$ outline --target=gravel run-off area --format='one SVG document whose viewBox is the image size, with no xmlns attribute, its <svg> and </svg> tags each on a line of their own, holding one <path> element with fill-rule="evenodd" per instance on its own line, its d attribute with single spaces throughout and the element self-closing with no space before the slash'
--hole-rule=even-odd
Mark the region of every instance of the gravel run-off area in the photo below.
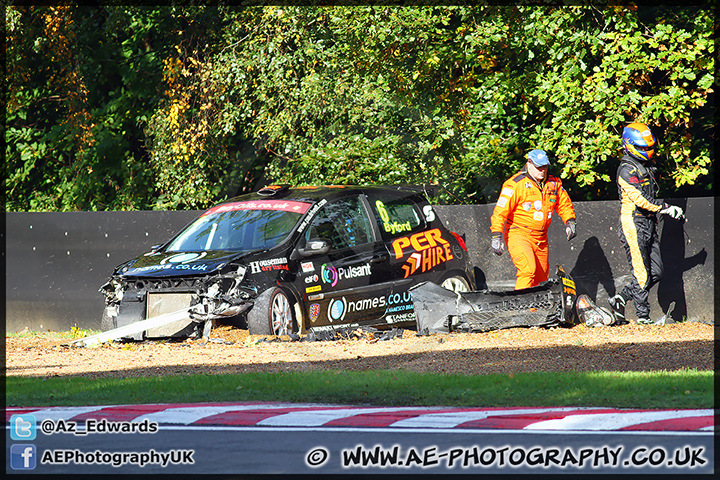
<svg viewBox="0 0 720 480">
<path fill-rule="evenodd" d="M 455 333 L 418 336 L 414 330 L 402 330 L 400 335 L 383 341 L 371 333 L 359 331 L 349 338 L 327 341 L 293 341 L 286 337 L 249 336 L 246 330 L 221 324 L 212 330 L 209 343 L 191 339 L 169 341 L 111 342 L 95 347 L 70 347 L 68 338 L 47 333 L 6 337 L 6 377 L 26 376 L 39 377 L 67 376 L 98 377 L 155 376 L 200 373 L 206 374 L 327 370 L 386 370 L 403 369 L 407 371 L 464 374 L 510 373 L 544 371 L 651 371 L 687 369 L 714 370 L 714 325 L 686 322 L 672 325 L 627 325 L 595 328 L 578 325 L 568 328 L 517 328 L 480 333 Z"/>
</svg>

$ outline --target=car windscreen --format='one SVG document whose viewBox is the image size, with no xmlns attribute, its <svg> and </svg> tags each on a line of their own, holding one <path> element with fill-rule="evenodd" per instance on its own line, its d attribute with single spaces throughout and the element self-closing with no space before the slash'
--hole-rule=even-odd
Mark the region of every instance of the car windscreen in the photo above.
<svg viewBox="0 0 720 480">
<path fill-rule="evenodd" d="M 310 203 L 276 200 L 249 201 L 224 204 L 214 207 L 204 213 L 168 244 L 165 251 L 193 251 L 216 250 L 249 251 L 261 250 L 273 247 L 285 240 L 304 213 L 310 208 Z"/>
</svg>

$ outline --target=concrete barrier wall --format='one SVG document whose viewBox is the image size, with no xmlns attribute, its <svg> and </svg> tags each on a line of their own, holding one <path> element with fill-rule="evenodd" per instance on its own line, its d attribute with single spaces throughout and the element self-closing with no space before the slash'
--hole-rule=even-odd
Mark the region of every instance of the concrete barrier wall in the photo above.
<svg viewBox="0 0 720 480">
<path fill-rule="evenodd" d="M 114 267 L 149 250 L 152 245 L 162 243 L 199 214 L 195 211 L 162 212 L 145 211 L 139 212 L 6 213 L 6 332 L 21 331 L 26 328 L 37 331 L 66 331 L 73 327 L 99 329 L 104 302 L 98 290 L 108 279 Z"/>
<path fill-rule="evenodd" d="M 6 213 L 6 330 L 11 333 L 25 329 L 65 331 L 73 327 L 99 329 L 104 300 L 97 289 L 107 281 L 113 268 L 122 262 L 149 250 L 150 246 L 163 242 L 198 215 L 198 211 L 160 212 L 130 212 Z M 673 318 L 714 322 L 714 198 L 692 198 L 672 201 L 686 210 L 689 220 L 684 224 L 669 220 L 660 222 L 663 260 L 665 264 L 665 277 L 650 292 L 652 315 L 658 318 L 671 302 L 676 302 Z M 578 236 L 569 243 L 565 240 L 563 223 L 556 216 L 550 229 L 550 265 L 560 264 L 575 278 L 580 293 L 587 293 L 600 305 L 629 281 L 630 270 L 617 235 L 619 202 L 577 202 Z M 493 289 L 513 288 L 515 269 L 508 255 L 497 257 L 490 251 L 489 220 L 494 205 L 470 206 L 437 206 L 436 211 L 450 229 L 465 235 L 472 261 L 480 270 L 479 280 Z M 634 318 L 634 309 L 628 308 L 629 316 Z"/>
</svg>

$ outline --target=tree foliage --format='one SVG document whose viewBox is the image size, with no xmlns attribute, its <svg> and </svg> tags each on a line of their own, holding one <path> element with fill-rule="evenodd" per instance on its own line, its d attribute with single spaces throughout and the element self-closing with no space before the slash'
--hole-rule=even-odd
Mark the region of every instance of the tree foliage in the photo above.
<svg viewBox="0 0 720 480">
<path fill-rule="evenodd" d="M 442 186 L 439 200 L 456 204 L 494 202 L 502 181 L 520 167 L 528 150 L 541 147 L 550 153 L 555 173 L 562 177 L 574 199 L 616 199 L 614 177 L 623 125 L 635 121 L 649 123 L 660 143 L 662 196 L 708 195 L 713 184 L 713 135 L 714 55 L 712 11 L 698 7 L 492 6 L 459 7 L 391 6 L 154 7 L 19 6 L 6 8 L 7 58 L 6 189 L 8 210 L 201 208 L 267 181 L 301 184 L 433 183 Z"/>
</svg>

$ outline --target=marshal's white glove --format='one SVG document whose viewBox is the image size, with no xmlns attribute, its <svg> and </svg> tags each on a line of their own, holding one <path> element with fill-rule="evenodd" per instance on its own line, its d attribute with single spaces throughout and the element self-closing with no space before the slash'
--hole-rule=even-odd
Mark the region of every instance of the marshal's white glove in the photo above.
<svg viewBox="0 0 720 480">
<path fill-rule="evenodd" d="M 669 215 L 672 219 L 678 220 L 684 217 L 684 212 L 680 207 L 672 205 L 668 205 L 666 204 L 664 208 L 659 212 L 662 214 Z"/>
<path fill-rule="evenodd" d="M 491 247 L 495 255 L 499 256 L 503 254 L 505 247 L 502 237 L 502 234 L 498 233 L 493 233 L 492 236 Z"/>
<path fill-rule="evenodd" d="M 576 237 L 576 221 L 572 219 L 567 221 L 566 228 L 566 232 L 567 240 L 569 241 L 574 238 Z"/>
</svg>

